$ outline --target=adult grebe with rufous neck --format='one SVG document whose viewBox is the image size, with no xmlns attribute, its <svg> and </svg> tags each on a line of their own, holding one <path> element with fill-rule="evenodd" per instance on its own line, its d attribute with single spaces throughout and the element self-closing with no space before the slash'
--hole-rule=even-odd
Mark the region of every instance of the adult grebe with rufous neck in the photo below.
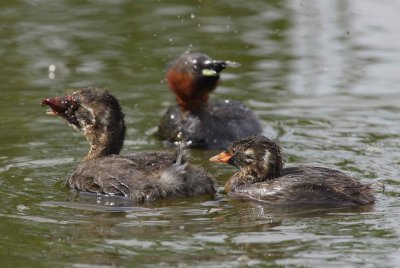
<svg viewBox="0 0 400 268">
<path fill-rule="evenodd" d="M 167 71 L 166 78 L 169 88 L 175 95 L 177 105 L 171 106 L 162 117 L 158 127 L 158 135 L 161 139 L 172 143 L 176 141 L 191 141 L 191 147 L 202 148 L 224 148 L 237 139 L 246 136 L 262 133 L 262 126 L 260 121 L 253 111 L 243 104 L 237 101 L 229 100 L 219 100 L 209 101 L 209 95 L 217 86 L 220 78 L 220 74 L 225 68 L 238 66 L 237 62 L 214 60 L 205 54 L 185 52 L 176 59 L 170 66 Z"/>
</svg>

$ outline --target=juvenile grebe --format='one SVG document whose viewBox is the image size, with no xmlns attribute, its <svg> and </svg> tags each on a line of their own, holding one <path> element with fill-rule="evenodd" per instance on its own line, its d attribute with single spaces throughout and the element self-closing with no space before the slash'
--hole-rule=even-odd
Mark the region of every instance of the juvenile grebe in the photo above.
<svg viewBox="0 0 400 268">
<path fill-rule="evenodd" d="M 207 194 L 214 195 L 215 191 L 213 178 L 201 168 L 188 163 L 182 147 L 175 152 L 147 152 L 125 155 L 119 155 L 122 148 L 125 136 L 125 130 L 124 117 L 118 100 L 107 91 L 95 88 L 83 88 L 68 96 L 42 100 L 42 104 L 50 107 L 48 114 L 60 115 L 71 126 L 85 135 L 90 144 L 89 152 L 73 173 L 67 180 L 66 185 L 75 190 L 101 194 L 126 197 L 141 203 L 163 198 L 195 196 Z"/>
<path fill-rule="evenodd" d="M 239 169 L 228 181 L 225 186 L 225 192 L 231 196 L 235 197 L 266 201 L 272 204 L 291 205 L 311 204 L 341 206 L 350 205 L 354 206 L 372 204 L 375 200 L 371 187 L 367 186 L 339 171 L 321 167 L 292 167 L 283 169 L 283 165 L 280 147 L 266 137 L 260 135 L 256 135 L 237 140 L 223 152 L 211 158 L 209 161 L 227 163 L 232 165 Z"/>
</svg>

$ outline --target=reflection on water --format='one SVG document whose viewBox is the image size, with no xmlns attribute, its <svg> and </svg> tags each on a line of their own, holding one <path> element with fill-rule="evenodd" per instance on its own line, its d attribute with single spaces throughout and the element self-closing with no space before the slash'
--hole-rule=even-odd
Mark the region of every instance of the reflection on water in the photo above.
<svg viewBox="0 0 400 268">
<path fill-rule="evenodd" d="M 2 236 L 0 247 L 2 263 L 7 266 L 75 266 L 79 267 L 104 266 L 208 267 L 277 266 L 396 266 L 399 261 L 399 182 L 400 144 L 398 75 L 400 56 L 397 11 L 400 7 L 396 0 L 316 1 L 208 1 L 188 2 L 180 0 L 135 2 L 126 0 L 110 1 L 69 1 L 5 0 L 0 2 L 0 55 L 3 61 L 0 67 L 1 86 L 0 93 L 0 212 Z M 165 149 L 153 135 L 161 115 L 174 100 L 164 82 L 165 68 L 170 60 L 187 49 L 206 53 L 215 58 L 239 62 L 242 66 L 224 71 L 220 85 L 213 98 L 240 100 L 253 108 L 263 121 L 266 135 L 278 140 L 282 145 L 287 165 L 319 165 L 342 170 L 368 183 L 382 180 L 386 186 L 386 192 L 377 194 L 378 201 L 375 206 L 358 209 L 296 208 L 274 208 L 263 204 L 226 199 L 222 196 L 212 200 L 198 198 L 166 201 L 137 207 L 127 200 L 73 193 L 64 188 L 64 181 L 87 151 L 87 143 L 81 135 L 68 128 L 58 119 L 47 116 L 39 101 L 47 96 L 62 95 L 78 87 L 92 85 L 109 88 L 121 100 L 128 128 L 124 152 Z M 233 171 L 232 167 L 211 165 L 206 159 L 217 152 L 192 150 L 192 161 L 203 166 L 216 177 L 221 187 Z"/>
</svg>

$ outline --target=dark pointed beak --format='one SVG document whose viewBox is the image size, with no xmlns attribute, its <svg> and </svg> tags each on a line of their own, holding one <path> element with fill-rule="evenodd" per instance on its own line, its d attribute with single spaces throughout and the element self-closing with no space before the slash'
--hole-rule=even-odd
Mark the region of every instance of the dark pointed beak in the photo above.
<svg viewBox="0 0 400 268">
<path fill-rule="evenodd" d="M 224 151 L 217 155 L 210 158 L 209 161 L 213 162 L 228 163 L 228 162 L 231 158 L 233 155 L 228 153 Z"/>
<path fill-rule="evenodd" d="M 212 69 L 216 71 L 218 73 L 225 69 L 229 67 L 233 67 L 235 68 L 240 66 L 240 64 L 236 62 L 230 61 L 220 61 L 216 60 L 214 61 L 213 62 L 213 67 Z"/>
<path fill-rule="evenodd" d="M 221 71 L 229 67 L 239 67 L 240 65 L 239 63 L 231 61 L 225 61 L 213 60 L 209 67 L 202 70 L 202 74 L 206 76 L 218 76 Z"/>
</svg>

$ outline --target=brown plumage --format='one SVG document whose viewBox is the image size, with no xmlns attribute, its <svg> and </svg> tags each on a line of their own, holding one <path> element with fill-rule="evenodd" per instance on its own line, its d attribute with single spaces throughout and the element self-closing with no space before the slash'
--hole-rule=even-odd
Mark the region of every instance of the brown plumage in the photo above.
<svg viewBox="0 0 400 268">
<path fill-rule="evenodd" d="M 179 56 L 169 67 L 166 76 L 167 83 L 171 91 L 175 94 L 177 105 L 169 107 L 159 123 L 158 134 L 160 138 L 169 142 L 180 141 L 182 140 L 191 142 L 191 147 L 206 148 L 224 148 L 238 138 L 261 133 L 262 129 L 261 123 L 257 116 L 247 107 L 242 103 L 235 101 L 209 101 L 209 94 L 217 87 L 219 80 L 221 71 L 228 67 L 238 65 L 234 62 L 213 60 L 209 56 L 199 53 L 192 53 L 186 52 Z"/>
<path fill-rule="evenodd" d="M 90 144 L 89 152 L 73 173 L 67 180 L 66 184 L 71 188 L 81 191 L 102 194 L 127 197 L 139 203 L 151 201 L 162 198 L 195 196 L 207 194 L 214 195 L 215 191 L 213 178 L 201 168 L 187 163 L 182 145 L 174 152 L 146 152 L 121 156 L 119 153 L 123 145 L 125 134 L 124 116 L 121 110 L 118 100 L 105 90 L 94 88 L 85 88 L 75 92 L 70 96 L 42 100 L 42 104 L 50 107 L 49 113 L 58 115 L 66 120 L 68 124 L 85 135 Z"/>
<path fill-rule="evenodd" d="M 283 164 L 280 147 L 276 144 L 265 137 L 260 135 L 256 135 L 237 140 L 223 152 L 211 158 L 210 161 L 228 163 L 240 169 L 228 181 L 225 186 L 225 192 L 234 197 L 264 201 L 272 204 L 281 205 L 302 205 L 306 204 L 336 206 L 354 206 L 371 204 L 375 202 L 375 198 L 371 187 L 362 184 L 358 181 L 339 171 L 321 167 L 299 167 L 283 168 Z"/>
</svg>

